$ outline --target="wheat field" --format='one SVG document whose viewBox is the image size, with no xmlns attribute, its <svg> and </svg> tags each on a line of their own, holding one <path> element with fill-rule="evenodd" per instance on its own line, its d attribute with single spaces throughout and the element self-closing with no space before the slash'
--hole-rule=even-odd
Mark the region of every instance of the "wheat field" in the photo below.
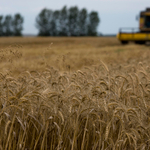
<svg viewBox="0 0 150 150">
<path fill-rule="evenodd" d="M 11 38 L 0 38 L 0 81 L 0 149 L 3 150 L 91 150 L 146 150 L 150 149 L 150 57 L 150 45 L 136 45 L 132 43 L 128 45 L 121 45 L 115 37 L 77 38 L 40 38 L 31 37 Z"/>
</svg>

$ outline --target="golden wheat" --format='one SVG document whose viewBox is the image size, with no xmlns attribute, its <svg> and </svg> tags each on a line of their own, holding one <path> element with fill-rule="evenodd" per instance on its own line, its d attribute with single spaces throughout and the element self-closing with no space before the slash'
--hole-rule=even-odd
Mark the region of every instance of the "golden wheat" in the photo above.
<svg viewBox="0 0 150 150">
<path fill-rule="evenodd" d="M 130 61 L 129 55 L 127 60 L 123 57 L 126 60 L 121 64 L 117 64 L 116 61 L 106 64 L 102 61 L 98 60 L 96 64 L 87 66 L 84 68 L 78 67 L 76 62 L 76 69 L 71 70 L 70 65 L 68 68 L 67 60 L 69 56 L 62 55 L 62 66 L 53 65 L 54 67 L 50 66 L 46 55 L 47 51 L 44 52 L 44 67 L 38 70 L 36 66 L 31 72 L 32 67 L 24 71 L 20 70 L 21 74 L 13 73 L 14 69 L 14 58 L 20 61 L 22 55 L 12 47 L 8 47 L 6 53 L 2 50 L 3 57 L 2 62 L 5 62 L 9 57 L 13 61 L 9 62 L 13 69 L 6 72 L 2 70 L 0 74 L 1 78 L 0 91 L 0 149 L 9 150 L 27 150 L 31 149 L 36 150 L 40 149 L 45 150 L 65 150 L 85 150 L 110 149 L 117 150 L 128 149 L 132 150 L 150 149 L 150 80 L 149 61 L 148 57 L 144 55 L 145 60 L 134 59 Z M 24 48 L 19 46 L 15 46 L 15 48 Z M 115 55 L 122 57 L 120 53 Z M 91 42 L 92 46 L 94 45 L 94 41 Z M 110 41 L 112 48 L 114 45 Z M 129 45 L 129 49 L 134 45 Z M 40 42 L 38 38 L 36 43 Z M 55 38 L 56 44 L 58 42 Z M 61 39 L 64 41 L 67 39 Z M 21 40 L 24 46 L 24 42 Z"/>
</svg>

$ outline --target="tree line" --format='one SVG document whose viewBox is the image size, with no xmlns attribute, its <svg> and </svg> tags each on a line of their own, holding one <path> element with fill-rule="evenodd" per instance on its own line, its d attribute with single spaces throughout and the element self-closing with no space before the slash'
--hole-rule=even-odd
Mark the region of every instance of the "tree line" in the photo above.
<svg viewBox="0 0 150 150">
<path fill-rule="evenodd" d="M 44 8 L 39 14 L 36 19 L 36 26 L 39 31 L 39 36 L 96 36 L 97 34 L 97 28 L 100 21 L 98 14 L 96 11 L 91 11 L 93 12 L 88 13 L 88 11 L 84 8 L 80 10 L 76 6 L 68 9 L 67 8 L 65 5 L 61 10 L 52 11 L 52 10 Z"/>
<path fill-rule="evenodd" d="M 9 15 L 4 16 L 0 15 L 0 36 L 21 36 L 22 34 L 23 26 L 23 22 L 24 20 L 22 16 L 18 13 L 13 16 Z"/>
<path fill-rule="evenodd" d="M 38 30 L 38 35 L 41 36 L 95 36 L 97 35 L 97 31 L 98 25 L 100 21 L 98 14 L 95 10 L 89 13 L 88 12 L 85 8 L 79 10 L 79 8 L 75 6 L 76 7 L 70 7 L 68 10 L 66 6 L 64 6 L 61 10 L 57 10 L 53 11 L 54 10 L 44 8 L 37 16 L 35 21 L 36 23 L 36 27 Z M 18 13 L 13 16 L 9 15 L 4 16 L 0 15 L 0 36 L 22 36 L 23 27 L 24 19 L 22 15 Z"/>
</svg>

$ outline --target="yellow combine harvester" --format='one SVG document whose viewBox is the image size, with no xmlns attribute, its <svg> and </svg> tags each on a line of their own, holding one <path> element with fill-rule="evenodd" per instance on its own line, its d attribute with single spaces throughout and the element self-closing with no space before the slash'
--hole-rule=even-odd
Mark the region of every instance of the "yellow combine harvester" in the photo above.
<svg viewBox="0 0 150 150">
<path fill-rule="evenodd" d="M 132 41 L 138 44 L 144 44 L 149 41 L 150 41 L 150 8 L 148 8 L 144 11 L 140 12 L 139 24 L 139 28 L 138 29 L 134 28 L 121 28 L 118 34 L 117 33 L 117 37 L 121 42 L 122 44 L 126 44 L 130 41 Z"/>
</svg>

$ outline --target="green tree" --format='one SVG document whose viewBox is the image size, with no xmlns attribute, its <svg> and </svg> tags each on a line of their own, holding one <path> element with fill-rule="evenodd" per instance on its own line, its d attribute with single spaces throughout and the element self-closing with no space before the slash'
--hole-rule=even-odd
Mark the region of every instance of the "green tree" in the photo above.
<svg viewBox="0 0 150 150">
<path fill-rule="evenodd" d="M 37 17 L 36 20 L 36 26 L 38 30 L 39 28 L 39 35 L 42 36 L 50 36 L 51 25 L 52 19 L 53 11 L 45 8 L 46 9 L 43 9 Z"/>
<path fill-rule="evenodd" d="M 61 36 L 67 36 L 68 34 L 68 11 L 66 6 L 65 6 L 61 9 L 60 13 L 59 24 L 59 31 L 60 29 L 59 34 Z"/>
<path fill-rule="evenodd" d="M 50 35 L 53 36 L 58 36 L 59 34 L 59 18 L 60 12 L 58 11 L 54 11 L 52 17 L 52 19 L 50 23 Z"/>
<path fill-rule="evenodd" d="M 15 14 L 12 22 L 13 34 L 15 36 L 21 36 L 22 34 L 23 26 L 23 22 L 24 20 L 22 16 L 18 13 L 16 14 Z"/>
<path fill-rule="evenodd" d="M 68 22 L 69 34 L 71 36 L 78 36 L 79 34 L 79 26 L 78 21 L 79 23 L 78 19 L 79 21 L 79 12 L 78 7 L 74 6 L 76 7 L 71 7 L 69 10 Z"/>
<path fill-rule="evenodd" d="M 78 22 L 79 26 L 79 35 L 82 36 L 86 36 L 87 34 L 87 19 L 88 13 L 87 15 L 87 11 L 85 8 L 83 9 L 79 12 L 79 24 Z"/>
<path fill-rule="evenodd" d="M 86 9 L 84 8 L 80 10 L 76 6 L 69 9 L 65 6 L 59 11 L 59 10 L 53 12 L 52 10 L 46 9 L 46 8 L 42 10 L 36 18 L 36 26 L 39 31 L 39 35 L 42 36 L 88 36 L 86 35 L 92 36 L 96 36 L 97 34 L 97 29 L 99 22 L 99 18 L 98 13 L 94 11 L 89 14 L 88 13 Z"/>
<path fill-rule="evenodd" d="M 3 26 L 3 20 L 4 22 L 3 17 L 1 14 L 0 19 L 0 36 L 3 36 L 4 32 L 3 29 L 4 31 Z"/>
<path fill-rule="evenodd" d="M 3 25 L 3 30 L 4 28 L 3 32 L 4 30 L 4 35 L 7 36 L 12 36 L 13 34 L 12 22 L 13 20 L 11 15 L 6 15 L 5 18 Z"/>
<path fill-rule="evenodd" d="M 96 11 L 92 11 L 89 15 L 88 29 L 88 35 L 91 36 L 96 36 L 97 34 L 97 28 L 100 21 L 98 14 Z"/>
</svg>

